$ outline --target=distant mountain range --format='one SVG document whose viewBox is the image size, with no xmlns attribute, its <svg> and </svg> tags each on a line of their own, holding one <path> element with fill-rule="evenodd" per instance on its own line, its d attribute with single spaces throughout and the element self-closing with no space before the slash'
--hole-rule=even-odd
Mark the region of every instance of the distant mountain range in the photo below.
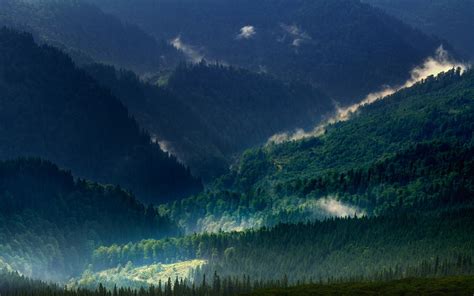
<svg viewBox="0 0 474 296">
<path fill-rule="evenodd" d="M 50 44 L 63 50 L 73 57 L 78 64 L 89 63 L 93 61 L 106 63 L 129 69 L 141 74 L 154 74 L 166 68 L 174 65 L 185 58 L 165 40 L 157 40 L 136 26 L 131 24 L 125 23 L 112 15 L 105 13 L 95 6 L 84 2 L 72 0 L 61 1 L 49 0 L 28 1 L 16 0 L 1 0 L 0 25 L 5 25 L 32 33 L 38 42 Z"/>
<path fill-rule="evenodd" d="M 441 42 L 435 38 L 427 36 L 379 10 L 357 0 L 264 0 L 260 1 L 246 0 L 237 1 L 229 0 L 205 0 L 201 1 L 183 0 L 90 0 L 104 10 L 140 27 L 160 40 L 169 40 L 191 60 L 198 60 L 204 58 L 210 61 L 218 61 L 276 75 L 284 79 L 297 79 L 312 83 L 323 90 L 343 104 L 356 101 L 368 93 L 386 84 L 397 84 L 405 80 L 410 70 L 434 52 Z"/>
<path fill-rule="evenodd" d="M 466 59 L 474 60 L 474 38 L 471 37 L 474 30 L 474 24 L 472 21 L 474 17 L 474 2 L 470 0 L 363 0 L 365 2 L 380 8 L 410 25 L 421 30 L 427 34 L 440 37 L 449 42 L 458 52 L 463 54 Z"/>
</svg>

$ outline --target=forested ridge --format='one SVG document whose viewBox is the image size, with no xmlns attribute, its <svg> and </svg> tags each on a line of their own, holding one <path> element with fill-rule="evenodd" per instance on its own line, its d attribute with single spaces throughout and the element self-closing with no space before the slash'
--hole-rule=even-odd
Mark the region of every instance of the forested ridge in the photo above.
<svg viewBox="0 0 474 296">
<path fill-rule="evenodd" d="M 464 74 L 454 70 L 435 78 L 430 78 L 423 82 L 363 108 L 348 121 L 328 126 L 325 135 L 308 139 L 280 144 L 271 144 L 246 151 L 230 173 L 216 180 L 213 186 L 197 196 L 162 206 L 162 210 L 190 231 L 213 230 L 223 229 L 228 230 L 286 222 L 294 222 L 324 217 L 326 213 L 317 200 L 324 198 L 335 201 L 356 212 L 364 210 L 366 214 L 382 214 L 399 205 L 410 207 L 419 203 L 427 205 L 432 202 L 455 200 L 469 200 L 473 193 L 472 172 L 472 149 L 474 81 L 472 70 Z"/>
<path fill-rule="evenodd" d="M 158 40 L 146 33 L 135 25 L 123 22 L 116 17 L 105 13 L 93 4 L 75 0 L 37 0 L 33 1 L 11 0 L 1 0 L 0 25 L 5 25 L 32 33 L 38 42 L 45 43 L 59 48 L 70 54 L 77 63 L 103 62 L 136 71 L 141 74 L 149 73 L 153 74 L 173 66 L 182 59 L 181 54 L 164 40 Z"/>
<path fill-rule="evenodd" d="M 357 0 L 311 0 L 261 1 L 245 0 L 241 1 L 219 0 L 192 1 L 188 0 L 169 1 L 141 0 L 137 1 L 123 0 L 88 0 L 100 6 L 104 10 L 140 27 L 158 39 L 175 40 L 177 45 L 192 60 L 204 58 L 274 74 L 283 79 L 298 79 L 315 84 L 344 104 L 355 101 L 385 84 L 395 85 L 404 82 L 410 70 L 428 56 L 433 54 L 440 43 L 436 38 L 428 37 L 379 10 Z"/>
<path fill-rule="evenodd" d="M 413 11 L 405 0 L 199 0 L 0 0 L 0 35 L 0 296 L 129 296 L 338 295 L 462 295 L 474 292 L 474 70 L 461 60 L 470 44 L 464 39 L 469 23 L 468 0 L 433 0 L 429 8 L 421 12 L 425 0 L 413 0 Z M 444 21 L 456 19 L 438 32 L 454 46 L 431 34 Z M 428 77 L 450 65 L 453 69 Z M 377 2 L 379 9 L 364 2 Z"/>
<path fill-rule="evenodd" d="M 146 129 L 171 152 L 192 169 L 194 173 L 209 180 L 227 171 L 233 157 L 249 147 L 262 144 L 273 134 L 298 127 L 311 128 L 334 109 L 332 101 L 322 92 L 307 84 L 294 82 L 290 83 L 282 82 L 268 75 L 253 73 L 247 70 L 226 66 L 208 64 L 204 61 L 196 65 L 181 64 L 166 77 L 160 77 L 159 85 L 143 82 L 131 72 L 97 64 L 85 67 L 86 71 L 104 86 L 109 88 L 129 109 Z"/>
<path fill-rule="evenodd" d="M 75 175 L 106 183 L 114 183 L 131 190 L 144 200 L 157 202 L 187 195 L 192 192 L 197 192 L 201 187 L 200 181 L 191 176 L 189 170 L 159 148 L 158 144 L 152 142 L 148 133 L 141 128 L 122 103 L 112 95 L 108 89 L 102 87 L 85 72 L 78 69 L 67 55 L 52 47 L 36 45 L 31 35 L 2 28 L 0 35 L 0 158 L 5 159 L 26 156 L 42 157 L 73 171 Z"/>
<path fill-rule="evenodd" d="M 86 266 L 87 258 L 92 250 L 100 245 L 121 242 L 137 241 L 145 237 L 156 238 L 179 234 L 180 231 L 176 225 L 166 217 L 159 215 L 153 206 L 146 207 L 135 199 L 131 194 L 117 186 L 109 185 L 102 185 L 82 179 L 75 179 L 70 172 L 62 170 L 52 163 L 39 159 L 20 159 L 0 162 L 0 236 L 0 262 L 8 264 L 11 268 L 31 277 L 52 280 L 64 280 L 73 274 L 79 274 Z"/>
</svg>

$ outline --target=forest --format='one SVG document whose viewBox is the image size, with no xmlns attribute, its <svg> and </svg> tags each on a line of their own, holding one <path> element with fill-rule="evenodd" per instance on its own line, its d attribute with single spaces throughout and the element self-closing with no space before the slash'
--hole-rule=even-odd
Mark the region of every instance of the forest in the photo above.
<svg viewBox="0 0 474 296">
<path fill-rule="evenodd" d="M 105 87 L 110 88 L 115 96 L 134 114 L 138 122 L 158 139 L 166 139 L 162 145 L 190 167 L 193 173 L 202 177 L 205 181 L 209 181 L 225 172 L 235 156 L 246 149 L 263 143 L 274 134 L 298 126 L 309 128 L 313 126 L 325 116 L 335 109 L 328 96 L 310 85 L 296 82 L 283 82 L 268 75 L 258 74 L 242 69 L 210 64 L 203 61 L 196 65 L 183 63 L 167 76 L 158 81 L 159 85 L 143 82 L 130 71 L 116 70 L 112 67 L 98 64 L 86 66 L 85 70 Z"/>
<path fill-rule="evenodd" d="M 157 144 L 152 141 L 148 132 L 141 128 L 121 102 L 82 70 L 77 68 L 69 57 L 53 47 L 37 45 L 30 34 L 17 32 L 2 27 L 0 35 L 0 125 L 5 128 L 0 129 L 0 158 L 5 159 L 20 157 L 38 157 L 50 160 L 72 171 L 75 175 L 105 183 L 119 184 L 123 187 L 132 191 L 146 201 L 156 203 L 162 200 L 185 196 L 202 188 L 200 180 L 192 176 L 188 168 L 177 162 L 176 158 L 162 151 Z"/>
<path fill-rule="evenodd" d="M 471 5 L 466 0 L 238 0 L 0 0 L 0 296 L 75 296 L 378 295 L 471 295 L 474 291 L 474 71 L 470 63 Z"/>
<path fill-rule="evenodd" d="M 349 121 L 328 126 L 323 136 L 278 144 L 271 144 L 246 151 L 230 172 L 219 178 L 202 193 L 192 197 L 162 205 L 161 211 L 168 214 L 189 232 L 207 230 L 233 230 L 246 225 L 264 226 L 284 222 L 297 222 L 326 216 L 316 201 L 325 197 L 352 208 L 354 213 L 363 210 L 367 214 L 383 214 L 400 205 L 408 208 L 431 204 L 435 207 L 442 203 L 457 199 L 462 203 L 469 203 L 472 195 L 472 135 L 473 71 L 461 75 L 454 70 L 436 78 L 431 78 L 413 87 L 365 107 Z"/>
</svg>

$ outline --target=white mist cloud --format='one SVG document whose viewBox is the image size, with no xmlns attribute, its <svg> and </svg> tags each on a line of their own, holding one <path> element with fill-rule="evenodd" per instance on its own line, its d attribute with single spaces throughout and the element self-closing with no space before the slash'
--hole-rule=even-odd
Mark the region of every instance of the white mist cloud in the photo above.
<svg viewBox="0 0 474 296">
<path fill-rule="evenodd" d="M 316 201 L 317 206 L 324 211 L 330 216 L 341 217 L 352 217 L 356 215 L 361 216 L 366 215 L 365 211 L 360 209 L 357 207 L 348 205 L 341 202 L 332 197 L 326 197 L 328 198 L 323 198 Z"/>
<path fill-rule="evenodd" d="M 293 38 L 292 44 L 293 46 L 298 47 L 306 41 L 312 40 L 311 36 L 296 25 L 292 25 L 280 24 L 281 28 L 288 34 Z"/>
<path fill-rule="evenodd" d="M 323 220 L 332 217 L 346 217 L 363 216 L 367 215 L 366 211 L 355 206 L 339 201 L 335 195 L 331 195 L 319 198 L 276 197 L 267 208 L 261 211 L 247 214 L 238 213 L 240 214 L 226 212 L 220 216 L 209 215 L 198 220 L 194 229 L 188 229 L 188 233 L 199 232 L 206 232 L 211 233 L 221 231 L 229 232 L 232 231 L 244 231 L 247 229 L 256 229 L 265 226 L 273 226 L 268 224 L 268 218 L 273 221 L 272 215 L 280 216 L 281 219 L 280 213 L 285 212 L 292 213 L 289 220 L 279 220 L 279 222 L 284 223 L 306 222 L 310 221 Z"/>
<path fill-rule="evenodd" d="M 199 63 L 203 58 L 204 60 L 204 55 L 192 46 L 188 44 L 186 44 L 182 41 L 180 36 L 177 36 L 177 37 L 170 41 L 170 44 L 174 46 L 177 50 L 181 51 L 186 57 L 188 60 L 194 63 Z"/>
<path fill-rule="evenodd" d="M 409 79 L 402 85 L 394 87 L 384 87 L 382 90 L 369 94 L 360 102 L 350 106 L 341 108 L 337 108 L 336 114 L 317 126 L 311 131 L 307 132 L 301 129 L 297 129 L 294 133 L 282 133 L 274 135 L 268 140 L 268 143 L 281 143 L 287 141 L 299 140 L 305 138 L 319 136 L 324 133 L 327 126 L 337 122 L 349 120 L 352 115 L 358 111 L 360 107 L 367 105 L 393 94 L 402 89 L 410 87 L 419 82 L 431 76 L 436 76 L 441 73 L 456 68 L 460 68 L 462 72 L 466 71 L 470 66 L 465 64 L 454 61 L 450 58 L 448 53 L 441 45 L 436 51 L 435 56 L 427 58 L 422 65 L 418 66 L 411 70 Z"/>
<path fill-rule="evenodd" d="M 237 35 L 237 39 L 251 39 L 256 34 L 256 30 L 254 26 L 248 25 L 246 26 L 245 26 L 240 29 L 240 33 Z"/>
</svg>

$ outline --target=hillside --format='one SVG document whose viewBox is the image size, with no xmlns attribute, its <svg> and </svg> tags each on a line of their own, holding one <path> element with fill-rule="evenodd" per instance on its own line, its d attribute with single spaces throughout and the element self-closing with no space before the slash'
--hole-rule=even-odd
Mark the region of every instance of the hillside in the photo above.
<svg viewBox="0 0 474 296">
<path fill-rule="evenodd" d="M 157 38 L 170 41 L 187 56 L 189 60 L 198 61 L 203 57 L 210 61 L 218 60 L 222 62 L 276 75 L 284 79 L 297 79 L 313 83 L 344 104 L 355 101 L 386 84 L 394 85 L 405 81 L 410 70 L 432 54 L 441 43 L 416 31 L 382 12 L 356 0 L 310 0 L 256 1 L 208 0 L 202 1 L 180 0 L 176 1 L 126 0 L 90 0 L 106 11 L 140 27 Z"/>
<path fill-rule="evenodd" d="M 425 205 L 444 200 L 452 200 L 451 195 L 461 200 L 472 197 L 472 149 L 474 81 L 473 70 L 462 74 L 454 70 L 434 78 L 430 78 L 425 81 L 372 104 L 364 107 L 349 120 L 330 125 L 322 136 L 302 140 L 268 145 L 246 151 L 230 173 L 218 179 L 206 192 L 194 197 L 162 207 L 163 212 L 168 213 L 190 231 L 215 231 L 219 229 L 229 230 L 274 224 L 280 222 L 292 222 L 324 217 L 328 215 L 367 214 L 384 214 L 393 206 L 401 203 L 408 207 L 421 203 Z"/>
<path fill-rule="evenodd" d="M 84 2 L 73 0 L 60 1 L 50 0 L 27 1 L 19 0 L 1 0 L 0 25 L 5 25 L 33 33 L 37 41 L 58 47 L 73 57 L 76 62 L 87 63 L 93 61 L 106 63 L 133 70 L 141 74 L 150 73 L 155 73 L 165 68 L 175 65 L 181 58 L 180 53 L 165 41 L 158 41 L 134 25 L 125 23 L 113 16 L 105 13 L 95 6 Z"/>
<path fill-rule="evenodd" d="M 372 0 L 363 0 L 365 2 L 380 8 L 410 25 L 423 31 L 428 34 L 438 36 L 449 42 L 456 50 L 472 60 L 474 59 L 474 38 L 472 38 L 472 33 L 474 29 L 474 25 L 472 21 L 474 17 L 474 2 L 469 0 Z"/>
<path fill-rule="evenodd" d="M 201 183 L 192 177 L 188 169 L 160 149 L 140 127 L 120 101 L 111 95 L 110 91 L 102 87 L 83 71 L 76 68 L 70 58 L 58 50 L 47 46 L 37 46 L 30 34 L 13 32 L 8 29 L 0 29 L 0 159 L 6 159 L 27 156 L 38 156 L 52 161 L 65 168 L 72 170 L 75 175 L 107 183 L 114 183 L 133 191 L 143 200 L 156 203 L 182 196 L 201 190 Z"/>
<path fill-rule="evenodd" d="M 20 159 L 0 162 L 0 236 L 0 261 L 5 263 L 0 269 L 5 266 L 28 276 L 45 280 L 64 280 L 75 274 L 80 274 L 87 265 L 85 260 L 93 249 L 103 244 L 137 241 L 145 237 L 158 238 L 179 233 L 179 229 L 167 217 L 161 216 L 151 207 L 146 207 L 140 203 L 131 195 L 117 186 L 105 186 L 81 179 L 75 180 L 71 173 L 60 169 L 52 163 L 38 159 Z"/>
<path fill-rule="evenodd" d="M 334 108 L 330 99 L 320 91 L 306 84 L 300 83 L 285 83 L 267 75 L 253 73 L 246 70 L 218 65 L 209 65 L 203 62 L 196 65 L 180 65 L 165 79 L 160 80 L 160 86 L 141 82 L 137 76 L 130 72 L 116 70 L 111 67 L 95 65 L 85 67 L 86 71 L 104 86 L 109 88 L 129 109 L 136 119 L 159 141 L 161 146 L 175 155 L 198 175 L 210 180 L 214 177 L 226 172 L 234 156 L 246 149 L 263 143 L 274 134 L 298 127 L 309 128 L 318 123 L 327 113 L 332 112 Z"/>
</svg>

